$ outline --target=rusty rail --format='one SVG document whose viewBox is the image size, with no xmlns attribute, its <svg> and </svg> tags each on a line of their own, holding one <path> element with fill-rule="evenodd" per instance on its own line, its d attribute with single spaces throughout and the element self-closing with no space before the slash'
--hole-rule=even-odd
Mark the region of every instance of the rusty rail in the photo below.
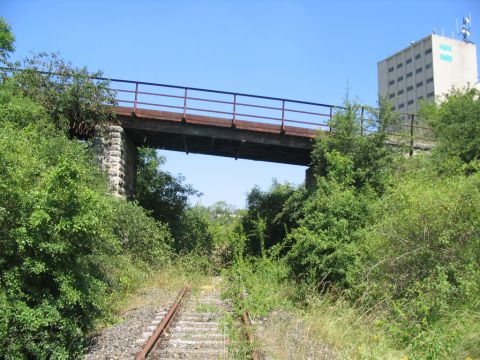
<svg viewBox="0 0 480 360">
<path fill-rule="evenodd" d="M 254 337 L 252 333 L 252 325 L 248 312 L 245 311 L 242 315 L 242 320 L 244 324 L 245 330 L 246 338 L 251 345 L 252 347 L 252 359 L 255 360 L 259 360 L 259 353 L 258 349 L 254 346 Z"/>
<path fill-rule="evenodd" d="M 255 360 L 259 360 L 260 358 L 259 352 L 257 348 L 255 347 L 254 342 L 254 338 L 252 330 L 252 325 L 250 317 L 247 311 L 245 310 L 242 314 L 241 319 L 243 323 L 245 332 L 245 336 L 247 340 L 252 348 L 252 359 Z M 244 300 L 245 299 L 245 295 L 246 294 L 242 293 L 240 295 L 240 299 Z"/>
<path fill-rule="evenodd" d="M 191 286 L 187 284 L 179 293 L 176 299 L 165 316 L 162 320 L 141 351 L 135 356 L 135 360 L 144 360 L 151 351 L 157 342 L 159 338 L 164 332 L 168 327 L 172 321 L 176 313 L 179 308 L 181 302 L 189 290 Z"/>
</svg>

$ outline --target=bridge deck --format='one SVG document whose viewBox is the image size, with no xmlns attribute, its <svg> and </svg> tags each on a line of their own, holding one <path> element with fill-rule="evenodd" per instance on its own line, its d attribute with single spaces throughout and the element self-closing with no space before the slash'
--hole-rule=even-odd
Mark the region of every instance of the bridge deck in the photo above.
<svg viewBox="0 0 480 360">
<path fill-rule="evenodd" d="M 279 125 L 240 120 L 235 120 L 233 127 L 231 119 L 216 117 L 174 112 L 119 106 L 116 109 L 117 118 L 132 140 L 138 146 L 144 146 L 176 151 L 184 151 L 188 153 L 196 153 L 247 159 L 308 166 L 310 162 L 310 154 L 316 133 L 313 129 L 289 126 L 283 128 Z"/>
</svg>

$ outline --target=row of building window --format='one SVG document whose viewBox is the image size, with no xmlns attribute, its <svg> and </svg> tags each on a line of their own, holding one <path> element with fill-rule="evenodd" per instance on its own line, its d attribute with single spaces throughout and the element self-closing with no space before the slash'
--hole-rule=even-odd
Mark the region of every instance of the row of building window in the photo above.
<svg viewBox="0 0 480 360">
<path fill-rule="evenodd" d="M 417 74 L 421 73 L 423 70 L 421 67 L 419 68 L 417 68 L 415 72 Z M 413 74 L 412 72 L 408 72 L 406 75 L 406 78 L 409 78 L 414 75 Z M 399 76 L 397 79 L 397 82 L 399 82 L 403 80 L 404 78 L 403 76 Z M 395 80 L 390 80 L 388 84 L 391 85 L 393 85 L 395 82 Z M 426 64 L 425 68 L 427 69 L 431 68 L 431 62 L 430 64 Z M 433 77 L 432 80 L 433 82 Z"/>
<path fill-rule="evenodd" d="M 423 85 L 423 81 L 416 83 L 416 88 L 422 87 Z M 407 92 L 408 92 L 414 89 L 413 85 L 411 85 L 406 88 Z M 397 93 L 398 96 L 404 94 L 404 90 L 402 89 L 400 89 Z M 433 82 L 433 77 L 431 77 L 426 80 L 426 83 L 430 83 Z M 395 97 L 395 93 L 391 93 L 389 96 L 390 99 L 394 97 Z"/>
<path fill-rule="evenodd" d="M 425 55 L 427 55 L 431 53 L 432 51 L 431 47 L 430 49 L 425 50 Z M 403 63 L 400 63 L 396 65 L 396 68 L 399 69 L 402 67 L 403 67 Z M 416 54 L 415 56 L 415 60 L 417 60 L 421 58 L 421 54 Z M 406 60 L 405 63 L 408 64 L 412 63 L 412 58 L 410 58 Z M 389 73 L 394 71 L 394 67 L 393 66 L 388 69 L 388 71 Z M 432 65 L 430 64 L 431 65 L 425 68 L 428 68 Z"/>
<path fill-rule="evenodd" d="M 412 99 L 411 99 L 407 101 L 407 106 L 412 105 L 414 104 L 414 100 Z M 405 107 L 405 103 L 401 103 L 398 105 L 398 109 L 401 109 Z M 430 98 L 434 96 L 434 92 L 430 92 L 432 93 L 427 94 L 427 98 Z M 424 98 L 424 96 L 418 96 L 417 99 L 417 101 L 423 100 Z M 394 112 L 395 109 L 395 106 L 391 106 L 393 107 L 391 108 Z"/>
</svg>

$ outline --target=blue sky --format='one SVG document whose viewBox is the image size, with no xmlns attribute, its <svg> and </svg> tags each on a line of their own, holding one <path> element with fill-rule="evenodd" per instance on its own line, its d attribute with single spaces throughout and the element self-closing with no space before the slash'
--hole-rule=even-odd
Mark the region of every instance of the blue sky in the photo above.
<svg viewBox="0 0 480 360">
<path fill-rule="evenodd" d="M 86 66 L 91 70 L 101 70 L 109 77 L 232 91 L 334 104 L 341 104 L 347 92 L 367 104 L 375 104 L 377 96 L 377 62 L 430 33 L 433 28 L 450 36 L 455 29 L 455 21 L 472 12 L 472 41 L 480 44 L 480 4 L 479 0 L 327 1 L 226 1 L 120 1 L 77 1 L 1 0 L 0 13 L 11 25 L 17 40 L 15 58 L 27 57 L 31 51 L 57 51 L 76 66 Z M 175 174 L 183 174 L 188 182 L 205 194 L 199 201 L 206 206 L 220 199 L 243 208 L 246 194 L 255 184 L 267 189 L 273 178 L 298 184 L 304 180 L 305 167 L 171 152 L 161 152 L 167 159 L 166 169 Z"/>
</svg>

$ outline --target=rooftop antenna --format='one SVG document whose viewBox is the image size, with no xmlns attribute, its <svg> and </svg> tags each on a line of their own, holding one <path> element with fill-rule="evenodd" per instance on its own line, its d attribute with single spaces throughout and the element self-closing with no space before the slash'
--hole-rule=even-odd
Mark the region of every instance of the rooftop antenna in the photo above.
<svg viewBox="0 0 480 360">
<path fill-rule="evenodd" d="M 468 43 L 472 43 L 471 39 L 470 41 L 471 29 L 471 15 L 469 14 L 468 16 L 464 16 L 462 22 L 462 26 L 459 35 L 461 34 L 462 36 L 463 41 L 464 41 Z"/>
</svg>

